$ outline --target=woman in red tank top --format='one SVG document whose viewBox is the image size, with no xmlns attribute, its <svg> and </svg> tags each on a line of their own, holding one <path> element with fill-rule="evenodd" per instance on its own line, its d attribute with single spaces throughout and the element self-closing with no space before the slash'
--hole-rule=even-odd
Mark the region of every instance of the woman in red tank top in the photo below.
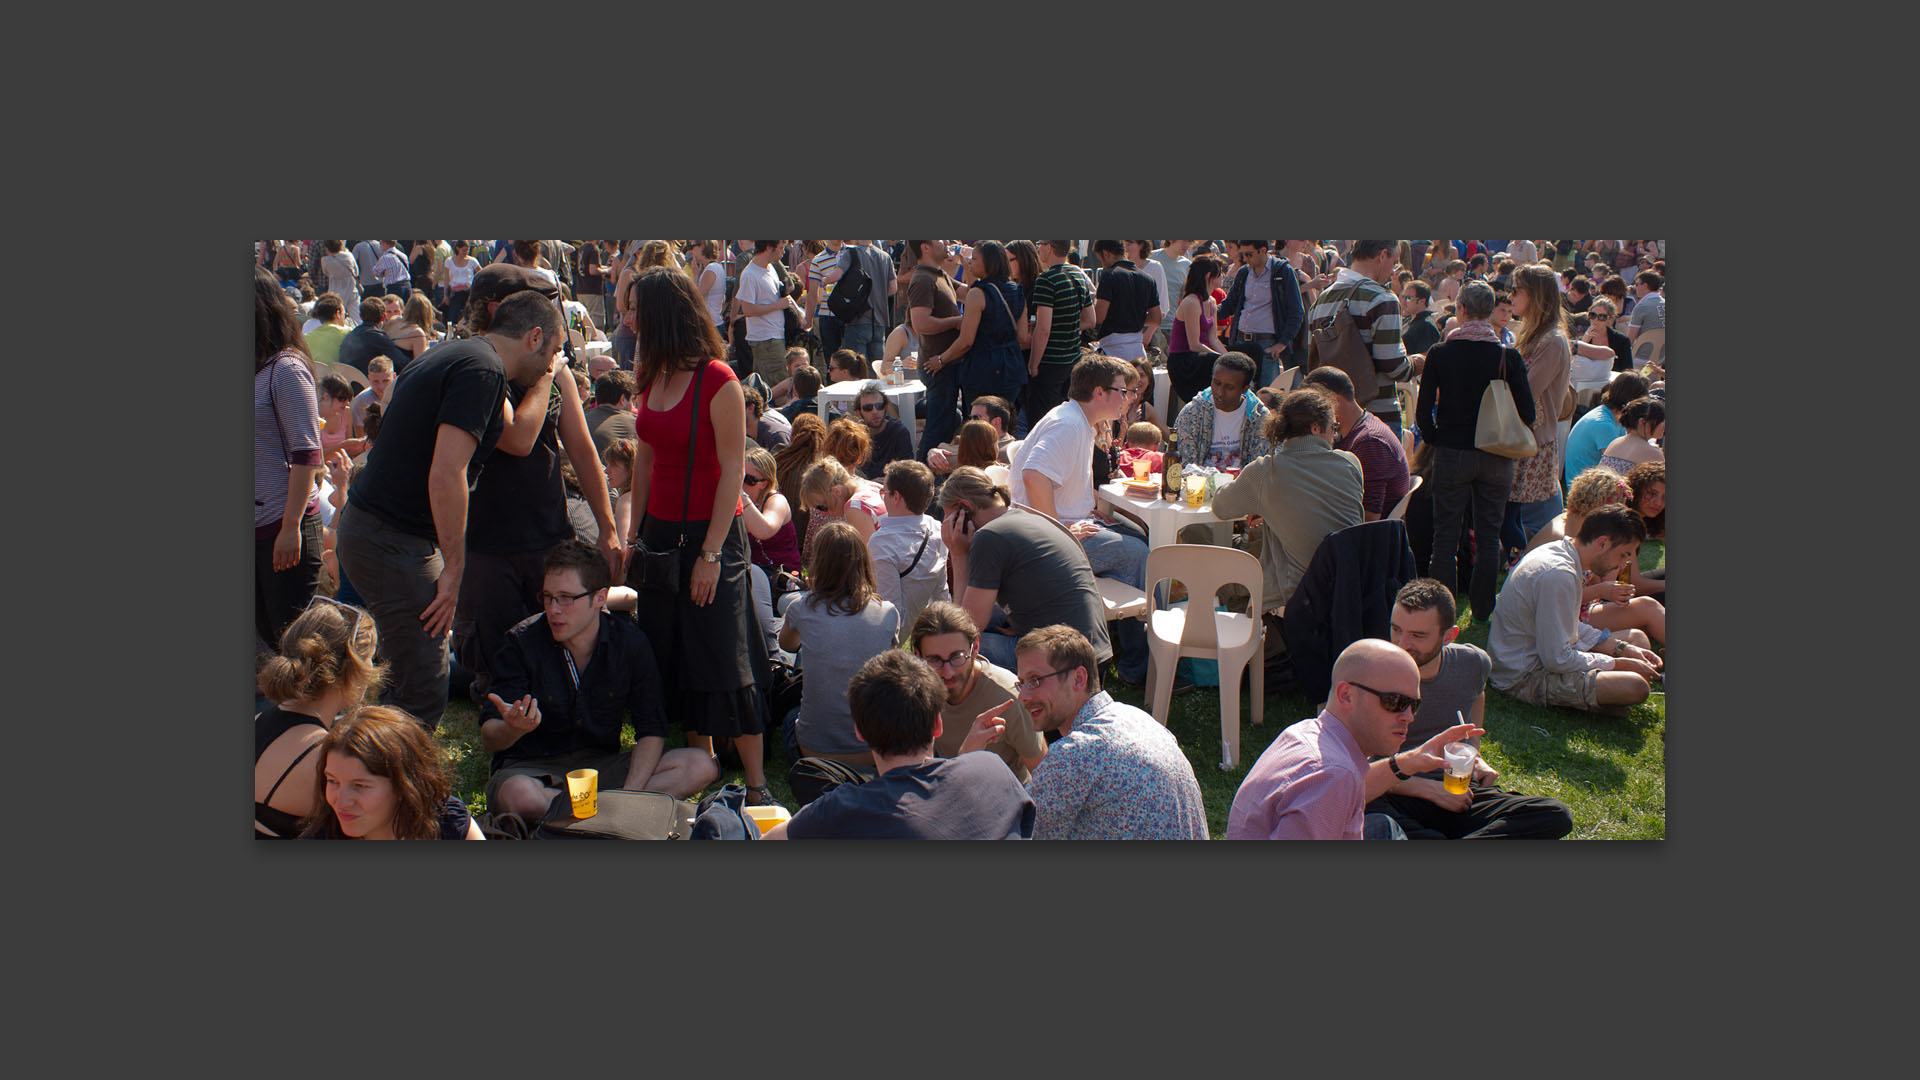
<svg viewBox="0 0 1920 1080">
<path fill-rule="evenodd" d="M 758 674 L 769 670 L 763 635 L 752 624 L 747 535 L 740 516 L 746 430 L 744 397 L 735 374 L 721 358 L 726 349 L 688 275 L 675 268 L 660 267 L 642 271 L 631 286 L 636 316 L 636 376 L 641 388 L 633 482 L 633 506 L 645 509 L 632 541 L 654 551 L 677 550 L 679 571 L 675 587 L 661 592 L 644 589 L 635 572 L 639 554 L 630 557 L 628 583 L 641 593 L 636 616 L 659 662 L 667 714 L 683 726 L 689 746 L 710 747 L 713 738 L 731 738 L 742 762 L 750 805 L 772 804 L 764 773 L 763 736 L 767 723 Z"/>
</svg>

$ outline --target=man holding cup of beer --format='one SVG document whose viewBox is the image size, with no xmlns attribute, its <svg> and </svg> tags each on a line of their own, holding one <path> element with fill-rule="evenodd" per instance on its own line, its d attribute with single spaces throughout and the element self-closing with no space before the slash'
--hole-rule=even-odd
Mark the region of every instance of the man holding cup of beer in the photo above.
<svg viewBox="0 0 1920 1080">
<path fill-rule="evenodd" d="M 1477 754 L 1478 737 L 1447 746 L 1449 753 L 1459 746 L 1465 754 L 1464 771 L 1456 778 L 1441 771 L 1414 772 L 1408 769 L 1406 753 L 1399 754 L 1399 767 L 1408 774 L 1366 806 L 1367 813 L 1389 815 L 1411 839 L 1514 838 L 1559 839 L 1572 829 L 1572 818 L 1565 805 L 1553 799 L 1509 793 L 1493 785 L 1499 774 Z M 1416 746 L 1462 720 L 1477 726 L 1483 722 L 1490 657 L 1477 646 L 1455 641 L 1457 635 L 1455 598 L 1439 580 L 1416 578 L 1398 591 L 1390 619 L 1390 640 L 1409 654 L 1419 667 L 1421 703 L 1402 745 Z"/>
<path fill-rule="evenodd" d="M 1446 746 L 1484 733 L 1471 723 L 1448 727 L 1412 751 L 1400 750 L 1411 723 L 1422 707 L 1420 671 L 1412 656 L 1396 645 L 1377 639 L 1361 639 L 1346 647 L 1334 663 L 1332 692 L 1321 714 L 1285 728 L 1256 762 L 1234 797 L 1228 820 L 1227 839 L 1405 839 L 1401 826 L 1382 814 L 1365 814 L 1366 804 L 1386 792 L 1400 778 L 1440 768 Z M 1382 755 L 1369 765 L 1368 755 Z"/>
</svg>

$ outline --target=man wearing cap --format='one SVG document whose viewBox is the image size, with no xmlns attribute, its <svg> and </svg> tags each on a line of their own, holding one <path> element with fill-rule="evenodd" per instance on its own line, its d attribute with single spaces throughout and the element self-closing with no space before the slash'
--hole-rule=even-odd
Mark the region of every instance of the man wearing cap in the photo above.
<svg viewBox="0 0 1920 1080">
<path fill-rule="evenodd" d="M 622 539 L 614 521 L 603 464 L 582 405 L 580 388 L 571 371 L 562 366 L 548 387 L 506 387 L 506 418 L 499 445 L 508 454 L 497 456 L 472 486 L 467 519 L 467 557 L 454 624 L 453 645 L 464 666 L 476 676 L 470 692 L 478 701 L 488 686 L 491 664 L 509 628 L 540 612 L 538 597 L 547 551 L 575 534 L 567 512 L 562 460 L 571 462 L 582 494 L 598 525 L 598 545 L 612 576 L 621 572 Z M 532 291 L 551 301 L 559 289 L 531 268 L 502 264 L 476 273 L 472 327 L 484 334 L 500 306 L 517 292 Z"/>
<path fill-rule="evenodd" d="M 1399 824 L 1384 814 L 1364 814 L 1365 805 L 1405 777 L 1442 768 L 1444 746 L 1485 732 L 1469 723 L 1448 727 L 1411 752 L 1400 749 L 1421 699 L 1421 673 L 1413 657 L 1390 642 L 1363 638 L 1346 647 L 1333 665 L 1333 690 L 1321 714 L 1286 727 L 1258 759 L 1235 794 L 1228 817 L 1227 839 L 1406 839 Z M 1369 754 L 1382 758 L 1369 765 Z"/>
<path fill-rule="evenodd" d="M 338 559 L 374 617 L 393 676 L 384 700 L 406 711 L 431 731 L 445 709 L 449 678 L 448 634 L 455 618 L 467 566 L 466 539 L 470 487 L 500 441 L 510 415 L 505 402 L 509 383 L 524 389 L 523 400 L 541 404 L 548 395 L 555 358 L 563 338 L 559 309 L 542 295 L 515 295 L 499 305 L 481 335 L 440 345 L 410 366 L 406 377 L 395 381 L 381 431 L 336 520 Z M 516 453 L 530 452 L 531 440 Z"/>
</svg>

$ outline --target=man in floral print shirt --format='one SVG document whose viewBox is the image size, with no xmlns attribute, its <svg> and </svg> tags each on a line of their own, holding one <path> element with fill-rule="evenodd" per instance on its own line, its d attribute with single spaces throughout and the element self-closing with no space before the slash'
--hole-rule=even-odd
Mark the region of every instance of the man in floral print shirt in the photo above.
<svg viewBox="0 0 1920 1080">
<path fill-rule="evenodd" d="M 1071 626 L 1055 625 L 1028 632 L 1016 645 L 1019 700 L 1034 718 L 1034 729 L 1062 733 L 1033 772 L 1027 789 L 1037 809 L 1033 839 L 1206 839 L 1209 832 L 1196 776 L 1172 734 L 1144 711 L 1115 701 L 1099 687 L 1099 667 L 1091 643 Z"/>
</svg>

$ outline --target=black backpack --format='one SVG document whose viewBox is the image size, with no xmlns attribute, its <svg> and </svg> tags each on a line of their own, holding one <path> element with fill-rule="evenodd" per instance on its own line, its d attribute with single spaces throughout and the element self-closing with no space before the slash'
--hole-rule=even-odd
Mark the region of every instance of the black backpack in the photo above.
<svg viewBox="0 0 1920 1080">
<path fill-rule="evenodd" d="M 842 250 L 851 256 L 851 266 L 840 277 L 827 301 L 828 310 L 836 317 L 847 322 L 855 321 L 868 311 L 873 282 L 862 266 L 858 249 L 849 245 Z"/>
</svg>

